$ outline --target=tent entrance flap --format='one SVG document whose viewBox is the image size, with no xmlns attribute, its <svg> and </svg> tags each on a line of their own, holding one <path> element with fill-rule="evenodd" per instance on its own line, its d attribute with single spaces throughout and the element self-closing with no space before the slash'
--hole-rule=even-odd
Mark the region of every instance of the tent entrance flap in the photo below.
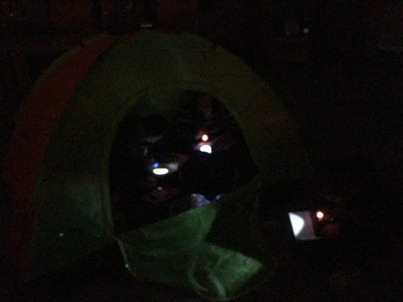
<svg viewBox="0 0 403 302">
<path fill-rule="evenodd" d="M 277 263 L 259 234 L 256 216 L 256 206 L 259 187 L 259 181 L 256 179 L 238 190 L 213 203 L 180 214 L 119 236 L 120 245 L 126 261 L 126 267 L 137 279 L 183 288 L 190 288 L 203 297 L 211 299 L 229 300 L 244 294 L 267 280 L 275 270 Z M 235 237 L 239 238 L 234 242 Z"/>
</svg>

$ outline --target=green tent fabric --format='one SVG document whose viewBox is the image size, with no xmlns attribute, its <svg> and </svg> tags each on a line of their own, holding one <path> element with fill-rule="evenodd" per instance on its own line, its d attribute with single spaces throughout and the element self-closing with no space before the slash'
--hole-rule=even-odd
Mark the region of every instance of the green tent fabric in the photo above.
<svg viewBox="0 0 403 302">
<path fill-rule="evenodd" d="M 240 60 L 223 49 L 191 34 L 174 35 L 145 31 L 123 37 L 99 36 L 60 59 L 40 80 L 22 109 L 19 121 L 10 143 L 7 164 L 2 174 L 12 189 L 12 198 L 20 215 L 13 216 L 14 222 L 10 232 L 10 255 L 15 251 L 14 260 L 27 278 L 33 278 L 109 244 L 114 240 L 108 180 L 109 159 L 112 143 L 120 122 L 134 108 L 140 112 L 159 112 L 169 119 L 175 111 L 182 93 L 189 90 L 205 92 L 217 97 L 233 115 L 241 129 L 259 171 L 259 176 L 256 180 L 216 203 L 192 210 L 123 235 L 118 239 L 130 270 L 139 279 L 193 289 L 206 298 L 225 300 L 232 298 L 261 282 L 274 270 L 276 263 L 263 241 L 256 238 L 256 195 L 261 183 L 268 184 L 301 176 L 304 172 L 306 158 L 292 121 L 269 87 Z M 17 171 L 24 168 L 24 162 L 36 162 L 22 177 L 16 177 Z M 29 131 L 29 119 L 42 126 L 35 128 L 37 132 Z M 65 82 L 69 89 L 63 89 L 61 77 L 67 69 Z M 25 192 L 20 192 L 19 182 L 24 182 Z"/>
<path fill-rule="evenodd" d="M 75 89 L 81 78 L 95 60 L 117 37 L 101 35 L 84 43 L 82 47 L 78 47 L 70 51 L 57 60 L 35 84 L 20 110 L 16 119 L 15 128 L 11 136 L 6 155 L 3 163 L 2 176 L 8 185 L 13 209 L 7 230 L 8 235 L 7 246 L 9 260 L 24 279 L 29 277 L 29 269 L 32 265 L 32 235 L 37 212 L 36 203 L 31 199 L 49 142 L 72 93 Z M 36 274 L 40 274 L 40 269 L 35 269 Z M 48 231 L 54 233 L 55 229 Z M 63 233 L 56 235 L 62 237 Z"/>
<path fill-rule="evenodd" d="M 126 259 L 128 269 L 139 279 L 185 288 L 191 288 L 204 298 L 224 300 L 237 297 L 249 291 L 267 280 L 274 271 L 277 265 L 276 259 L 271 255 L 270 250 L 258 232 L 259 228 L 256 222 L 256 207 L 258 182 L 255 181 L 218 201 L 205 206 L 190 210 L 176 216 L 136 230 L 122 236 L 119 241 Z"/>
</svg>

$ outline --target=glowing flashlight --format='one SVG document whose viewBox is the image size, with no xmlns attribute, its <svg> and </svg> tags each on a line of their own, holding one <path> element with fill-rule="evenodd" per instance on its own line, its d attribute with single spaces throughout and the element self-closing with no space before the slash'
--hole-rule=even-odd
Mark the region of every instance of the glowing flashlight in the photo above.
<svg viewBox="0 0 403 302">
<path fill-rule="evenodd" d="M 154 174 L 157 175 L 165 175 L 169 173 L 169 170 L 166 168 L 154 168 L 153 171 Z"/>
<path fill-rule="evenodd" d="M 323 220 L 325 215 L 324 214 L 322 211 L 317 211 L 316 214 L 316 216 L 319 221 Z"/>
<path fill-rule="evenodd" d="M 209 138 L 207 134 L 203 134 L 201 137 L 201 139 L 203 142 L 207 142 Z"/>
<path fill-rule="evenodd" d="M 156 175 L 163 175 L 168 174 L 169 170 L 165 167 L 160 167 L 160 163 L 158 162 L 154 162 L 152 165 L 152 172 Z"/>
<path fill-rule="evenodd" d="M 297 215 L 292 213 L 289 213 L 289 216 L 291 223 L 294 236 L 298 236 L 300 234 L 303 229 L 305 225 L 304 219 Z"/>
<path fill-rule="evenodd" d="M 212 153 L 212 149 L 210 145 L 204 144 L 206 145 L 201 145 L 199 149 L 202 153 L 203 152 L 210 154 Z"/>
<path fill-rule="evenodd" d="M 200 138 L 201 141 L 196 145 L 196 149 L 197 149 L 202 152 L 210 154 L 212 153 L 212 149 L 211 144 L 208 140 L 209 140 L 209 136 L 206 134 L 202 134 Z"/>
</svg>

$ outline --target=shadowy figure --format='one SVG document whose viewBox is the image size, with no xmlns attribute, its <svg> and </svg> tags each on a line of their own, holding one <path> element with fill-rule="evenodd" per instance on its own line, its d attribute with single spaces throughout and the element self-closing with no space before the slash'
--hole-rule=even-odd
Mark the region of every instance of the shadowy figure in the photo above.
<svg viewBox="0 0 403 302">
<path fill-rule="evenodd" d="M 162 149 L 168 149 L 176 150 L 179 145 L 181 148 L 181 153 L 190 156 L 199 151 L 201 145 L 206 144 L 210 146 L 212 154 L 238 169 L 238 185 L 244 184 L 251 180 L 257 171 L 246 144 L 241 131 L 234 118 L 226 108 L 215 98 L 209 94 L 196 92 L 191 94 L 189 98 L 182 103 L 172 125 L 168 131 L 163 141 L 165 145 Z"/>
<path fill-rule="evenodd" d="M 188 99 L 184 100 L 181 104 L 178 111 L 166 136 L 166 144 L 177 145 L 188 145 L 190 149 L 194 149 L 195 145 L 199 142 L 203 134 L 207 134 L 213 145 L 213 151 L 217 151 L 230 147 L 225 144 L 231 144 L 231 139 L 230 135 L 235 127 L 235 123 L 230 113 L 212 96 L 205 93 L 191 92 Z"/>
<path fill-rule="evenodd" d="M 392 237 L 394 233 L 399 232 L 396 228 L 396 216 L 393 197 L 387 195 L 382 189 L 376 176 L 376 171 L 370 162 L 359 156 L 342 156 L 322 161 L 316 167 L 315 183 L 319 194 L 316 204 L 316 209 L 320 209 L 324 215 L 315 225 L 315 229 L 318 236 L 327 239 L 323 244 L 325 253 L 321 256 L 323 263 L 317 262 L 317 271 L 322 270 L 318 275 L 327 274 L 328 287 L 335 295 L 342 299 L 363 299 L 363 294 L 368 291 L 372 292 L 376 289 L 379 293 L 385 294 L 385 289 L 368 285 L 372 282 L 379 285 L 381 279 L 388 279 L 388 275 L 380 276 L 377 272 L 384 261 L 391 255 L 396 253 L 396 249 L 393 245 Z M 367 283 L 368 288 L 357 289 Z M 396 264 L 401 266 L 401 260 L 397 260 Z"/>
<path fill-rule="evenodd" d="M 110 160 L 110 180 L 111 196 L 115 225 L 115 229 L 119 232 L 126 230 L 129 226 L 134 223 L 138 224 L 147 219 L 147 215 L 142 215 L 138 208 L 141 206 L 141 197 L 156 187 L 156 181 L 147 169 L 149 158 L 149 151 L 152 147 L 162 136 L 167 126 L 167 122 L 164 117 L 158 114 L 152 114 L 145 117 L 130 117 L 123 121 L 116 136 L 112 150 Z"/>
</svg>

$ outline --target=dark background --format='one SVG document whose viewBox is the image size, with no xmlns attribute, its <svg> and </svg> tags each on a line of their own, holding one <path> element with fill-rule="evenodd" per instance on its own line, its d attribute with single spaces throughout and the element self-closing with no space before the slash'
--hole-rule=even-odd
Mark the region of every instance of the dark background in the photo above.
<svg viewBox="0 0 403 302">
<path fill-rule="evenodd" d="M 298 130 L 312 161 L 337 155 L 358 155 L 372 162 L 385 190 L 401 198 L 403 194 L 403 76 L 403 1 L 302 0 L 296 1 L 186 0 L 22 0 L 0 2 L 0 160 L 2 159 L 18 108 L 40 74 L 60 55 L 95 34 L 103 32 L 119 35 L 152 25 L 151 30 L 170 32 L 192 31 L 226 48 L 241 58 L 269 83 L 299 125 Z M 110 285 L 102 288 L 94 283 L 94 274 L 83 274 L 75 280 L 53 277 L 64 282 L 61 286 L 67 288 L 74 282 L 74 291 L 65 300 L 85 300 L 89 297 L 106 301 L 121 300 L 117 293 L 127 296 L 128 289 L 132 288 L 132 280 L 123 279 L 120 271 L 116 272 L 112 261 L 105 276 L 105 268 L 99 268 L 99 282 Z M 81 267 L 82 263 L 74 267 L 75 272 L 88 272 L 99 264 L 96 257 Z M 52 291 L 51 281 L 46 289 L 50 300 L 56 296 L 60 286 Z M 30 291 L 15 297 L 23 301 L 29 301 Z M 44 298 L 35 291 L 39 301 Z"/>
</svg>

